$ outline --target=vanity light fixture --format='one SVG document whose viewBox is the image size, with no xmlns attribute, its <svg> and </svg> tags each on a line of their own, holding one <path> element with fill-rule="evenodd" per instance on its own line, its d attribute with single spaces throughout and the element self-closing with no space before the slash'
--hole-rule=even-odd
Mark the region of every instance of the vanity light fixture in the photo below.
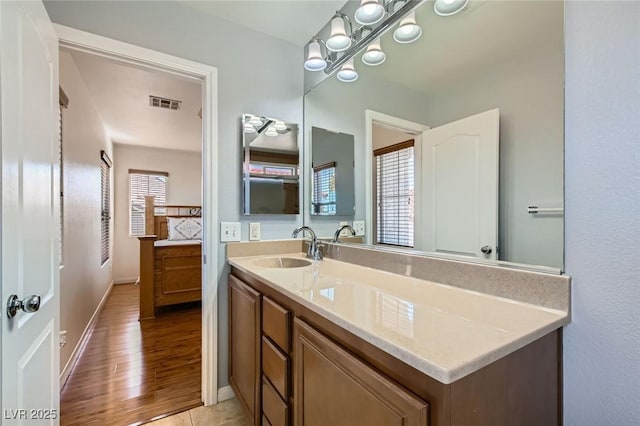
<svg viewBox="0 0 640 426">
<path fill-rule="evenodd" d="M 361 0 L 361 3 L 354 15 L 355 21 L 363 25 L 371 25 L 375 24 L 379 22 L 384 18 L 385 14 L 385 9 L 383 5 L 377 0 Z"/>
<path fill-rule="evenodd" d="M 380 37 L 368 46 L 366 52 L 363 54 L 362 59 L 363 63 L 370 66 L 374 66 L 382 64 L 386 59 L 386 55 L 381 48 Z"/>
<path fill-rule="evenodd" d="M 248 122 L 248 124 L 249 124 L 255 127 L 260 126 L 262 126 L 263 122 L 261 118 L 257 116 L 253 115 L 255 116 L 251 116 Z"/>
<path fill-rule="evenodd" d="M 397 29 L 393 32 L 393 37 L 396 42 L 404 44 L 411 43 L 419 39 L 422 34 L 422 30 L 420 26 L 416 24 L 415 11 L 414 10 L 402 19 Z"/>
<path fill-rule="evenodd" d="M 354 66 L 354 60 L 355 59 L 351 58 L 342 66 L 340 70 L 337 74 L 337 80 L 344 82 L 355 82 L 358 78 L 358 74 Z"/>
<path fill-rule="evenodd" d="M 287 125 L 282 121 L 276 120 L 273 126 L 273 128 L 277 131 L 283 131 L 287 130 Z"/>
<path fill-rule="evenodd" d="M 245 123 L 243 126 L 243 132 L 249 134 L 256 133 L 256 129 L 255 128 L 252 124 L 248 123 Z"/>
<path fill-rule="evenodd" d="M 327 67 L 327 63 L 322 54 L 321 43 L 320 45 L 321 40 L 315 38 L 308 43 L 308 54 L 304 64 L 304 68 L 310 71 L 322 71 Z"/>
<path fill-rule="evenodd" d="M 270 127 L 265 131 L 265 135 L 268 136 L 273 137 L 278 136 L 278 133 L 274 127 L 272 127 L 274 126 Z"/>
<path fill-rule="evenodd" d="M 331 32 L 329 37 L 326 42 L 327 49 L 333 52 L 342 52 L 346 50 L 350 47 L 352 42 L 351 37 L 352 29 L 349 17 L 343 13 L 337 12 L 331 22 Z M 347 23 L 349 27 L 349 34 L 347 34 L 346 29 Z"/>
<path fill-rule="evenodd" d="M 469 0 L 434 0 L 434 11 L 437 15 L 444 16 L 450 16 L 455 14 L 463 10 L 468 4 Z"/>
</svg>

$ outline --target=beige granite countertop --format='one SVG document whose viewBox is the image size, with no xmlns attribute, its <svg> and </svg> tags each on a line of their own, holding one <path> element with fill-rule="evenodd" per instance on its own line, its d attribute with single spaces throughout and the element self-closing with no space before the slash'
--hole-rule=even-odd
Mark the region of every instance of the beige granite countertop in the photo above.
<svg viewBox="0 0 640 426">
<path fill-rule="evenodd" d="M 567 312 L 515 301 L 460 288 L 382 271 L 326 258 L 305 267 L 284 269 L 259 266 L 256 260 L 271 257 L 289 257 L 304 258 L 304 254 L 298 253 L 227 258 L 230 264 L 261 281 L 363 339 L 442 383 L 451 383 L 507 355 L 568 323 L 570 318 Z"/>
</svg>

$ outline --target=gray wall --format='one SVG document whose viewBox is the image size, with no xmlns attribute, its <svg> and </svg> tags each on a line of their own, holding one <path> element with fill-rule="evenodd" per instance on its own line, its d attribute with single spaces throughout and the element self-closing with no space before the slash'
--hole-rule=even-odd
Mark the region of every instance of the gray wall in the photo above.
<svg viewBox="0 0 640 426">
<path fill-rule="evenodd" d="M 640 425 L 640 215 L 640 2 L 586 2 L 568 1 L 566 9 L 566 152 L 565 170 L 566 188 L 566 270 L 572 277 L 572 323 L 567 326 L 564 336 L 564 413 L 566 426 Z"/>
<path fill-rule="evenodd" d="M 262 239 L 289 237 L 294 227 L 302 225 L 302 215 L 282 217 L 241 217 L 241 150 L 240 117 L 244 111 L 277 118 L 299 124 L 302 120 L 303 72 L 299 47 L 252 30 L 208 15 L 176 2 L 110 2 L 46 1 L 45 5 L 52 21 L 79 29 L 217 67 L 218 75 L 219 162 L 217 166 L 219 197 L 221 201 L 218 211 L 220 221 L 242 221 L 242 240 L 248 240 L 248 222 L 262 222 Z M 227 303 L 225 247 L 220 243 L 218 264 L 220 269 L 219 284 L 219 386 L 227 385 Z"/>
</svg>

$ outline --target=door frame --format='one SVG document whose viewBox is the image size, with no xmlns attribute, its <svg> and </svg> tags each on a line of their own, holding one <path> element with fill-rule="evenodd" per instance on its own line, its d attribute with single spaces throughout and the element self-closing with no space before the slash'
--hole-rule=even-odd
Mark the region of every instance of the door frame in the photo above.
<svg viewBox="0 0 640 426">
<path fill-rule="evenodd" d="M 373 169 L 374 156 L 373 155 L 373 124 L 391 128 L 416 136 L 416 141 L 414 151 L 414 156 L 416 164 L 415 173 L 415 193 L 419 194 L 421 182 L 421 173 L 420 169 L 421 159 L 421 147 L 420 140 L 423 132 L 431 128 L 425 125 L 382 113 L 367 109 L 365 112 L 365 219 L 365 242 L 368 244 L 374 244 L 373 237 L 374 200 Z M 420 237 L 417 232 L 414 236 L 414 243 L 417 247 L 420 241 Z M 419 229 L 419 219 L 416 215 L 415 227 Z"/>
<path fill-rule="evenodd" d="M 218 260 L 218 212 L 216 208 L 218 204 L 218 189 L 216 181 L 218 154 L 218 85 L 217 68 L 211 66 L 97 35 L 58 24 L 53 24 L 59 39 L 59 48 L 63 48 L 85 52 L 151 69 L 158 70 L 202 81 L 203 85 L 202 104 L 203 146 L 202 152 L 203 174 L 203 211 L 207 214 L 203 216 L 203 235 L 202 250 L 203 254 L 202 299 L 202 399 L 205 405 L 215 404 L 219 401 L 218 388 L 218 277 L 219 273 Z"/>
</svg>

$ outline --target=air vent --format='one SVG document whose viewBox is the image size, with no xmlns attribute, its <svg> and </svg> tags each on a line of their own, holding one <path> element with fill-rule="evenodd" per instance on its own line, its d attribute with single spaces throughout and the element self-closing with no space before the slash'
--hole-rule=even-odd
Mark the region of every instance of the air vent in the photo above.
<svg viewBox="0 0 640 426">
<path fill-rule="evenodd" d="M 182 101 L 176 100 L 150 95 L 149 98 L 149 105 L 153 107 L 157 107 L 166 109 L 175 110 L 179 110 L 181 105 Z"/>
</svg>

